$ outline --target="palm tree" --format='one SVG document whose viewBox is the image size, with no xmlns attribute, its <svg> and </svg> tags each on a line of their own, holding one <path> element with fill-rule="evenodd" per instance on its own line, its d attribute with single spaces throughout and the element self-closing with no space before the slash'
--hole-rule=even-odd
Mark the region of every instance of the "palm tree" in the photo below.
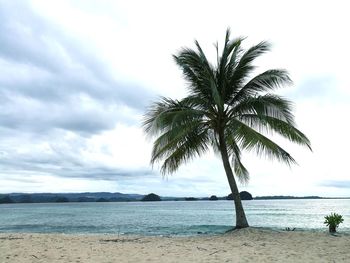
<svg viewBox="0 0 350 263">
<path fill-rule="evenodd" d="M 309 139 L 295 127 L 291 106 L 291 102 L 270 92 L 275 89 L 291 82 L 287 71 L 279 69 L 268 70 L 249 79 L 255 68 L 252 61 L 269 50 L 270 46 L 267 42 L 262 42 L 244 51 L 241 46 L 243 38 L 230 40 L 230 30 L 227 29 L 224 47 L 220 57 L 216 43 L 217 61 L 216 67 L 208 61 L 199 44 L 195 40 L 196 50 L 184 48 L 173 58 L 182 71 L 185 79 L 188 83 L 188 96 L 180 100 L 175 100 L 163 97 L 158 101 L 152 104 L 145 114 L 143 125 L 145 131 L 148 135 L 157 137 L 154 142 L 151 160 L 152 164 L 163 161 L 161 167 L 163 175 L 175 172 L 181 164 L 185 163 L 194 157 L 203 155 L 212 146 L 215 152 L 221 155 L 224 168 L 234 200 L 236 215 L 236 228 L 243 228 L 249 226 L 245 215 L 235 177 L 242 183 L 246 183 L 249 178 L 248 172 L 241 161 L 242 150 L 254 151 L 259 155 L 264 155 L 284 162 L 289 165 L 296 162 L 289 153 L 264 135 L 270 132 L 279 134 L 292 142 L 311 148 Z"/>
</svg>

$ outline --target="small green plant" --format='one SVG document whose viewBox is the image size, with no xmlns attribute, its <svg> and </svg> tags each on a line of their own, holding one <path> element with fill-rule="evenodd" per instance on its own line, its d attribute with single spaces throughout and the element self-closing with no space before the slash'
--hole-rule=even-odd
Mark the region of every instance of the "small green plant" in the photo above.
<svg viewBox="0 0 350 263">
<path fill-rule="evenodd" d="M 341 215 L 335 213 L 331 213 L 330 215 L 325 216 L 325 220 L 324 225 L 325 223 L 328 227 L 329 225 L 329 231 L 330 233 L 334 233 L 336 232 L 336 228 L 340 225 L 339 224 L 343 222 L 344 220 Z"/>
</svg>

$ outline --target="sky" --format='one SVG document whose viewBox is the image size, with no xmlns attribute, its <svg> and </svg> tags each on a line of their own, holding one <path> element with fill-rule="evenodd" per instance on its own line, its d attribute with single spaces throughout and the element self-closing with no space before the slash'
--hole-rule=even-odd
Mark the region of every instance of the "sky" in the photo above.
<svg viewBox="0 0 350 263">
<path fill-rule="evenodd" d="M 250 182 L 245 185 L 239 185 L 239 189 L 251 192 L 253 196 L 278 195 L 341 197 L 350 196 L 349 148 L 350 82 L 349 73 L 350 43 L 348 7 L 346 1 L 218 1 L 118 1 L 64 0 L 50 1 L 0 0 L 0 193 L 21 192 L 71 192 L 102 191 L 145 194 L 153 192 L 163 196 L 224 196 L 230 192 L 220 158 L 211 152 L 182 166 L 175 174 L 163 177 L 159 171 L 159 167 L 150 165 L 152 140 L 146 137 L 142 129 L 142 117 L 150 103 L 162 96 L 178 99 L 186 96 L 186 84 L 172 58 L 182 47 L 194 48 L 194 40 L 197 39 L 210 59 L 215 59 L 214 42 L 223 43 L 226 29 L 230 27 L 233 37 L 246 36 L 243 46 L 247 48 L 265 39 L 272 44 L 272 50 L 257 60 L 257 74 L 271 68 L 283 68 L 289 71 L 293 84 L 277 92 L 293 101 L 297 127 L 307 135 L 312 144 L 312 152 L 276 137 L 273 138 L 294 157 L 298 164 L 289 166 L 244 152 L 243 161 L 250 173 Z"/>
</svg>

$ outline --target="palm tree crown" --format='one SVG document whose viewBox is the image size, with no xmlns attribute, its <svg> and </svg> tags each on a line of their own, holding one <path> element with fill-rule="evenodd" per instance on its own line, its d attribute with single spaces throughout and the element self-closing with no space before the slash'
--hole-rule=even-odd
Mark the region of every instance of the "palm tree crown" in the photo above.
<svg viewBox="0 0 350 263">
<path fill-rule="evenodd" d="M 269 70 L 250 78 L 255 69 L 253 63 L 256 58 L 269 50 L 270 46 L 267 42 L 262 42 L 244 51 L 241 46 L 242 38 L 230 40 L 230 31 L 227 30 L 224 46 L 221 56 L 218 55 L 216 65 L 211 64 L 207 59 L 198 42 L 196 41 L 196 50 L 184 48 L 173 58 L 182 71 L 185 79 L 188 83 L 188 96 L 180 100 L 175 100 L 163 97 L 157 102 L 153 103 L 146 113 L 143 124 L 146 133 L 157 138 L 154 142 L 151 163 L 163 161 L 161 168 L 163 174 L 175 172 L 180 165 L 195 157 L 203 154 L 212 146 L 217 153 L 221 154 L 232 191 L 233 189 L 229 178 L 232 172 L 230 165 L 225 160 L 229 158 L 235 174 L 241 182 L 247 182 L 249 175 L 247 170 L 241 162 L 241 154 L 243 150 L 254 151 L 259 155 L 265 155 L 290 164 L 296 162 L 290 154 L 263 134 L 272 132 L 280 135 L 295 143 L 306 146 L 311 149 L 309 140 L 302 132 L 295 128 L 291 102 L 270 92 L 291 82 L 287 71 L 279 69 Z M 216 49 L 218 54 L 218 45 Z"/>
</svg>

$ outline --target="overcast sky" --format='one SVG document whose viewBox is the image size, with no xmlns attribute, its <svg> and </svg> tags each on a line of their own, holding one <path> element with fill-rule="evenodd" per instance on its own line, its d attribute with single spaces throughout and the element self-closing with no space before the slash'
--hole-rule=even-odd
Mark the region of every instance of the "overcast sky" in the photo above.
<svg viewBox="0 0 350 263">
<path fill-rule="evenodd" d="M 209 1 L 78 1 L 48 1 L 0 0 L 0 193 L 17 192 L 66 192 L 103 191 L 146 194 L 150 192 L 170 196 L 206 196 L 214 194 L 222 196 L 230 192 L 220 159 L 212 153 L 183 166 L 172 176 L 162 178 L 157 167 L 152 168 L 149 164 L 152 141 L 146 139 L 141 127 L 141 120 L 147 106 L 161 95 L 179 99 L 186 95 L 185 83 L 171 56 L 184 46 L 194 48 L 193 39 L 198 40 L 210 58 L 215 58 L 214 42 L 223 43 L 226 28 L 230 26 L 233 37 L 246 36 L 244 48 L 265 40 L 272 42 L 272 51 L 257 61 L 259 67 L 257 73 L 269 68 L 286 68 L 295 84 L 278 92 L 294 102 L 297 126 L 311 139 L 313 153 L 278 138 L 275 139 L 291 153 L 299 164 L 291 167 L 246 153 L 243 159 L 252 176 L 249 185 L 240 185 L 240 190 L 248 190 L 254 195 L 291 195 L 350 196 L 349 150 L 350 146 L 350 80 L 349 76 L 350 44 L 348 7 L 346 1 Z"/>
</svg>

